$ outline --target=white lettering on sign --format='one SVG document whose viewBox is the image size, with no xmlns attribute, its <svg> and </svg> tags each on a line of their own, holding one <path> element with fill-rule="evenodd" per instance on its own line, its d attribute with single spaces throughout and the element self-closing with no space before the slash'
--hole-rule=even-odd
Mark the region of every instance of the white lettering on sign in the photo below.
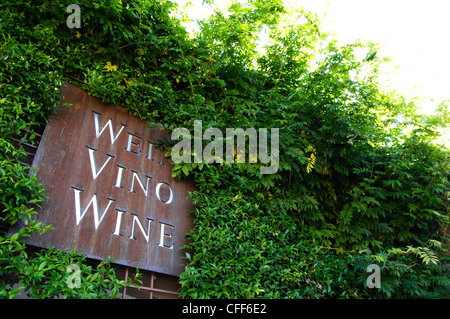
<svg viewBox="0 0 450 319">
<path fill-rule="evenodd" d="M 131 175 L 131 184 L 127 190 L 128 193 L 133 193 L 139 196 L 144 195 L 146 198 L 153 195 L 161 202 L 168 206 L 173 202 L 174 196 L 172 187 L 167 182 L 158 182 L 153 190 L 151 183 L 152 176 L 148 173 L 141 175 L 137 170 L 130 168 L 128 171 L 124 164 L 117 164 L 108 168 L 109 162 L 117 156 L 106 153 L 106 156 L 93 147 L 86 145 L 87 151 L 89 155 L 89 165 L 93 180 L 97 180 L 102 172 L 111 169 L 117 169 L 117 174 L 115 178 L 115 182 L 111 187 L 124 189 L 123 183 L 124 177 L 124 173 Z M 75 204 L 75 213 L 76 225 L 79 226 L 88 212 L 92 207 L 94 224 L 94 229 L 97 230 L 110 209 L 110 207 L 115 200 L 111 195 L 107 197 L 108 202 L 98 199 L 97 194 L 93 194 L 90 200 L 86 206 L 82 207 L 83 200 L 81 198 L 84 190 L 77 186 L 71 186 L 74 192 Z M 122 231 L 122 225 L 125 220 L 131 221 L 131 232 L 125 236 L 131 240 L 144 240 L 149 244 L 154 219 L 150 217 L 146 217 L 141 220 L 135 211 L 128 215 L 125 209 L 116 207 L 116 221 L 111 233 L 117 236 L 123 236 Z M 123 131 L 126 125 L 121 123 L 121 128 L 117 131 L 114 130 L 112 119 L 109 119 L 101 128 L 100 121 L 100 114 L 93 111 L 94 118 L 95 136 L 98 140 L 105 130 L 109 129 L 111 145 L 115 143 Z M 168 249 L 173 249 L 174 245 L 172 235 L 174 230 L 174 226 L 165 222 L 159 221 L 160 227 L 156 231 L 160 230 L 158 246 Z M 128 137 L 127 142 L 123 150 L 139 155 L 142 153 L 142 138 L 136 134 L 128 131 Z M 146 159 L 154 161 L 153 157 L 153 144 L 148 142 L 149 147 Z M 161 156 L 159 164 L 163 165 L 163 153 L 161 150 Z M 97 164 L 99 161 L 104 163 Z"/>
<path fill-rule="evenodd" d="M 166 245 L 164 244 L 164 240 L 165 238 L 169 238 L 172 239 L 172 235 L 174 227 L 174 226 L 160 222 L 161 226 L 160 233 L 160 241 L 159 246 L 161 247 L 165 247 L 171 249 L 173 249 L 174 244 L 173 243 L 170 245 Z M 171 229 L 171 232 L 166 232 L 167 227 Z"/>
<path fill-rule="evenodd" d="M 97 196 L 95 193 L 92 197 L 89 203 L 82 213 L 81 212 L 81 203 L 80 194 L 82 191 L 73 187 L 72 188 L 74 189 L 75 197 L 75 209 L 76 219 L 76 223 L 78 226 L 92 204 L 94 216 L 94 226 L 97 231 L 98 227 L 102 221 L 106 214 L 111 204 L 114 200 L 109 198 L 109 202 L 107 206 L 103 212 L 101 217 L 99 219 L 99 212 L 97 200 Z"/>
<path fill-rule="evenodd" d="M 149 218 L 147 218 L 149 222 L 148 225 L 148 229 L 147 233 L 144 229 L 144 228 L 137 215 L 133 215 L 132 230 L 129 239 L 136 239 L 134 236 L 135 225 L 137 224 L 147 243 L 149 242 L 150 230 L 150 228 L 152 220 Z"/>
<path fill-rule="evenodd" d="M 114 135 L 114 132 L 112 123 L 112 119 L 109 119 L 109 120 L 105 126 L 104 125 L 100 132 L 99 127 L 99 114 L 95 112 L 94 113 L 94 121 L 96 136 L 96 138 L 99 138 L 105 130 L 107 126 L 108 127 L 109 127 L 111 142 L 112 146 L 123 130 L 125 126 L 122 123 L 122 126 L 117 135 Z"/>
<path fill-rule="evenodd" d="M 115 209 L 119 212 L 118 213 L 116 221 L 115 231 L 112 233 L 115 235 L 121 236 L 123 234 L 120 234 L 120 230 L 122 218 L 122 216 L 125 213 L 127 213 L 123 210 L 121 210 L 117 208 Z"/>
<path fill-rule="evenodd" d="M 162 202 L 166 203 L 164 204 L 169 204 L 172 202 L 173 198 L 173 191 L 169 184 L 161 182 L 157 184 L 155 192 L 158 199 L 159 200 Z M 167 201 L 163 201 L 161 198 L 160 192 L 161 186 L 162 186 L 165 185 L 168 187 L 169 191 L 169 198 Z"/>
<path fill-rule="evenodd" d="M 140 141 L 140 137 L 137 136 L 130 133 L 128 133 L 129 135 L 128 141 L 127 145 L 126 150 L 139 155 L 141 153 L 140 146 L 141 145 Z"/>
<path fill-rule="evenodd" d="M 122 188 L 121 183 L 123 171 L 126 167 L 124 166 L 119 165 L 121 164 L 116 165 L 119 167 L 117 176 L 116 183 L 114 186 L 115 187 Z"/>
<path fill-rule="evenodd" d="M 98 177 L 101 172 L 105 167 L 109 161 L 114 157 L 108 154 L 107 153 L 108 158 L 104 163 L 102 167 L 97 172 L 96 165 L 94 154 L 95 150 L 86 146 L 88 148 L 90 161 L 92 174 L 93 176 L 93 180 L 94 180 Z"/>
<path fill-rule="evenodd" d="M 139 176 L 139 175 L 136 171 L 132 171 L 132 183 L 131 187 L 129 191 L 131 192 L 135 192 L 134 189 L 134 188 L 135 181 L 136 179 L 140 187 L 144 193 L 146 197 L 148 196 L 148 192 L 149 182 L 151 178 L 151 176 L 147 175 L 145 176 L 147 177 L 146 186 L 144 187 L 143 183 Z"/>
</svg>

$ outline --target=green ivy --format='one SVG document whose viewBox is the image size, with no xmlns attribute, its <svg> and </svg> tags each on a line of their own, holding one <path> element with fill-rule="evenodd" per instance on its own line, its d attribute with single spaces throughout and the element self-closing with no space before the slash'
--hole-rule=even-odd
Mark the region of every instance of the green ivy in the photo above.
<svg viewBox="0 0 450 319">
<path fill-rule="evenodd" d="M 60 88 L 65 81 L 79 86 L 106 103 L 116 104 L 148 122 L 150 126 L 171 130 L 181 126 L 193 132 L 194 120 L 202 120 L 204 128 L 280 128 L 280 165 L 275 175 L 261 175 L 261 164 L 175 164 L 172 175 L 177 178 L 189 178 L 195 181 L 198 189 L 190 195 L 195 204 L 195 227 L 188 235 L 190 240 L 186 271 L 180 276 L 181 296 L 188 298 L 288 298 L 445 297 L 448 283 L 444 255 L 449 212 L 449 149 L 434 142 L 439 129 L 448 125 L 448 102 L 443 102 L 435 116 L 416 115 L 415 105 L 392 93 L 383 91 L 378 83 L 377 73 L 385 61 L 377 56 L 378 46 L 373 43 L 356 43 L 340 46 L 320 30 L 320 22 L 311 12 L 288 12 L 281 1 L 232 2 L 227 13 L 217 12 L 199 24 L 199 33 L 190 37 L 177 17 L 177 6 L 169 1 L 113 0 L 77 1 L 82 9 L 81 28 L 69 29 L 66 25 L 68 1 L 5 1 L 0 4 L 0 182 L 0 223 L 8 225 L 24 220 L 28 223 L 19 234 L 0 236 L 0 296 L 13 296 L 18 292 L 6 285 L 6 279 L 14 280 L 34 297 L 49 298 L 60 294 L 69 297 L 112 297 L 124 283 L 114 278 L 109 261 L 90 269 L 84 258 L 74 252 L 43 251 L 27 254 L 23 240 L 30 232 L 46 230 L 32 220 L 36 206 L 45 199 L 45 190 L 19 161 L 22 152 L 14 149 L 11 140 L 26 129 L 31 132 L 21 143 L 35 143 L 34 125 L 42 119 L 47 120 L 60 97 Z M 77 293 L 64 286 L 67 266 L 77 262 L 85 276 Z M 382 265 L 382 289 L 368 289 L 365 285 L 366 267 L 373 262 Z M 263 51 L 258 50 L 258 37 L 264 27 L 271 38 Z M 174 140 L 160 144 L 170 153 Z"/>
</svg>

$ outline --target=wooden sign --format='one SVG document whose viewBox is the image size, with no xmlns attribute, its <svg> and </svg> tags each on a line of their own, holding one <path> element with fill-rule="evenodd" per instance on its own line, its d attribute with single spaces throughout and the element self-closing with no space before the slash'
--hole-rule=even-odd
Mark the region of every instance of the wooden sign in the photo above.
<svg viewBox="0 0 450 319">
<path fill-rule="evenodd" d="M 68 85 L 62 88 L 63 103 L 72 103 L 71 107 L 59 106 L 46 127 L 33 163 L 38 180 L 44 185 L 49 198 L 43 204 L 37 218 L 44 225 L 51 224 L 55 229 L 41 234 L 34 234 L 26 243 L 46 248 L 73 249 L 91 258 L 106 259 L 110 255 L 117 263 L 172 275 L 179 275 L 184 269 L 184 253 L 181 248 L 187 242 L 185 234 L 192 228 L 192 217 L 189 213 L 193 206 L 187 192 L 194 190 L 194 184 L 185 181 L 177 182 L 171 178 L 172 167 L 168 159 L 155 145 L 159 139 L 166 139 L 169 135 L 166 131 L 149 129 L 146 122 L 129 114 L 123 109 L 114 105 L 105 105 L 76 86 Z"/>
</svg>

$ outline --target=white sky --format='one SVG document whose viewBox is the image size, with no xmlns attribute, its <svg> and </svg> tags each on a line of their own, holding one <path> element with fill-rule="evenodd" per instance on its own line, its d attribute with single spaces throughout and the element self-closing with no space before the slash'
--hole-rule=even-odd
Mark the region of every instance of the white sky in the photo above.
<svg viewBox="0 0 450 319">
<path fill-rule="evenodd" d="M 390 88 L 394 89 L 405 96 L 411 98 L 416 96 L 423 99 L 418 103 L 424 108 L 424 112 L 432 112 L 442 99 L 450 99 L 450 0 L 379 0 L 375 1 L 361 0 L 300 0 L 289 2 L 298 4 L 322 17 L 325 11 L 327 16 L 321 19 L 323 31 L 332 31 L 344 44 L 360 38 L 364 41 L 369 40 L 380 43 L 381 50 L 380 55 L 392 57 L 392 72 L 385 75 L 386 83 L 391 83 Z M 393 70 L 393 66 L 398 66 L 398 70 Z M 433 98 L 434 102 L 426 101 Z"/>
<path fill-rule="evenodd" d="M 284 0 L 294 7 L 301 6 L 310 11 L 318 14 L 322 24 L 322 30 L 326 32 L 331 31 L 342 44 L 351 43 L 358 39 L 380 43 L 381 50 L 378 56 L 388 56 L 393 59 L 385 77 L 387 86 L 409 98 L 417 97 L 422 99 L 418 102 L 426 113 L 431 113 L 441 100 L 450 98 L 450 0 L 376 0 Z M 187 11 L 189 18 L 196 19 L 204 17 L 211 13 L 211 8 L 207 5 L 202 5 L 202 0 L 191 0 L 193 6 Z M 216 0 L 215 4 L 219 5 L 224 4 L 225 0 Z M 181 4 L 187 0 L 175 0 Z"/>
</svg>

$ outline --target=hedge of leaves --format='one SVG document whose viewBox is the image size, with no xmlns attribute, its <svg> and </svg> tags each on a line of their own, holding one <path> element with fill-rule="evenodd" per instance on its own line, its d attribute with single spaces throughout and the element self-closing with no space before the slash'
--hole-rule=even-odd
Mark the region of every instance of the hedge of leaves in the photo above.
<svg viewBox="0 0 450 319">
<path fill-rule="evenodd" d="M 5 1 L 0 4 L 0 130 L 0 207 L 0 222 L 10 225 L 34 214 L 36 206 L 45 199 L 45 190 L 18 160 L 20 154 L 10 142 L 13 135 L 48 117 L 58 100 L 60 88 L 64 81 L 78 85 L 103 101 L 121 106 L 155 127 L 194 129 L 194 120 L 203 120 L 204 128 L 280 128 L 280 165 L 276 174 L 262 175 L 259 168 L 265 164 L 175 164 L 173 177 L 194 179 L 198 190 L 190 195 L 196 204 L 194 229 L 188 234 L 190 240 L 186 271 L 180 276 L 181 296 L 189 298 L 288 298 L 447 297 L 449 281 L 445 266 L 446 237 L 449 207 L 449 150 L 432 142 L 440 126 L 448 125 L 448 103 L 442 103 L 437 116 L 440 120 L 415 114 L 415 105 L 394 94 L 381 91 L 376 72 L 384 61 L 377 58 L 377 45 L 357 43 L 341 46 L 320 31 L 320 21 L 309 12 L 287 12 L 281 1 L 252 1 L 248 4 L 233 2 L 227 14 L 218 12 L 200 23 L 200 31 L 191 38 L 175 15 L 177 6 L 167 1 L 107 0 L 77 1 L 81 8 L 81 28 L 67 28 L 67 7 L 72 1 Z M 18 235 L 0 237 L 0 296 L 12 297 L 18 292 L 5 284 L 14 280 L 34 297 L 97 297 L 114 296 L 123 283 L 114 277 L 109 260 L 95 269 L 86 265 L 84 257 L 73 252 L 43 251 L 37 254 L 26 253 L 23 238 L 32 231 L 46 231 L 30 220 Z M 73 262 L 83 265 L 82 289 L 68 289 L 62 284 L 70 274 L 65 271 Z M 368 264 L 379 264 L 381 272 L 381 289 L 367 289 Z M 264 51 L 258 50 L 258 37 L 263 30 L 269 30 L 270 40 Z M 166 143 L 166 147 L 168 155 L 174 143 Z M 32 133 L 24 142 L 34 143 Z"/>
</svg>

